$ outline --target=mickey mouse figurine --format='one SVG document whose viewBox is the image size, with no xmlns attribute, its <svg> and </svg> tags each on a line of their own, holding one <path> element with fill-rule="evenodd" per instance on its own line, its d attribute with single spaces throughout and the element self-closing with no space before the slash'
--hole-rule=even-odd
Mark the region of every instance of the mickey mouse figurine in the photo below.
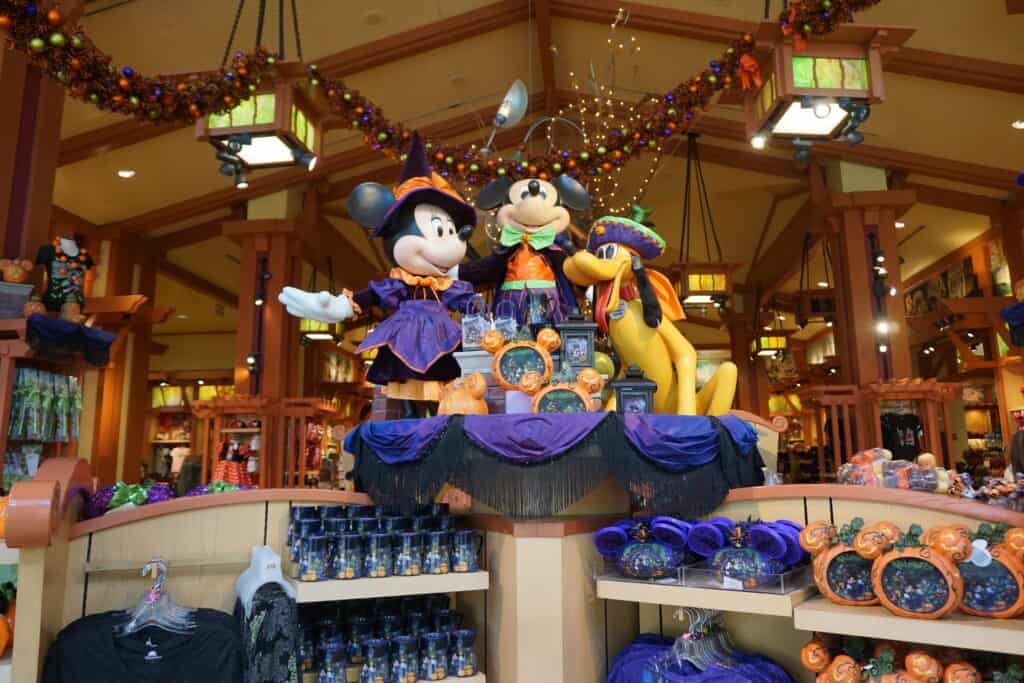
<svg viewBox="0 0 1024 683">
<path fill-rule="evenodd" d="M 564 274 L 562 264 L 572 251 L 572 244 L 565 232 L 570 224 L 569 210 L 586 211 L 590 206 L 590 197 L 585 188 L 569 175 L 560 175 L 551 182 L 535 178 L 513 181 L 505 176 L 493 181 L 482 189 L 476 199 L 476 206 L 486 211 L 499 207 L 496 218 L 501 226 L 500 246 L 489 256 L 463 264 L 457 270 L 456 277 L 471 283 L 476 287 L 498 286 L 495 306 L 507 300 L 513 304 L 517 320 L 521 324 L 527 321 L 530 306 L 547 297 L 554 302 L 549 323 L 557 323 L 566 318 L 576 305 L 573 286 Z"/>
<path fill-rule="evenodd" d="M 371 230 L 370 236 L 383 238 L 386 252 L 395 265 L 386 279 L 370 282 L 368 288 L 353 295 L 349 291 L 335 297 L 325 292 L 311 293 L 286 286 L 278 297 L 290 314 L 332 323 L 350 319 L 371 305 L 395 311 L 376 326 L 358 347 L 357 354 L 377 348 L 378 352 L 366 376 L 369 381 L 382 386 L 387 397 L 405 400 L 405 416 L 413 417 L 412 401 L 439 401 L 441 384 L 459 377 L 462 372 L 452 353 L 461 342 L 461 327 L 450 318 L 448 310 L 462 311 L 473 294 L 472 285 L 448 275 L 465 257 L 468 239 L 476 223 L 476 213 L 441 176 L 430 172 L 419 134 L 413 133 L 401 179 L 394 192 L 379 183 L 367 182 L 356 187 L 348 198 L 348 212 L 356 222 Z"/>
</svg>

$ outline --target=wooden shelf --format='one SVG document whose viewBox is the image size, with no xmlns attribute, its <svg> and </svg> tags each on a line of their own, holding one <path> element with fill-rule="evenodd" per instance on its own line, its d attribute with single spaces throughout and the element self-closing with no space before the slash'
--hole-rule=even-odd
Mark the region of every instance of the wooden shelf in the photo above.
<svg viewBox="0 0 1024 683">
<path fill-rule="evenodd" d="M 485 683 L 485 676 L 482 672 L 472 677 L 464 677 L 460 678 L 451 676 L 441 680 L 456 683 Z M 347 683 L 359 683 L 361 668 L 358 666 L 352 666 L 346 669 L 346 679 Z M 1 678 L 0 683 L 4 683 Z"/>
<path fill-rule="evenodd" d="M 224 433 L 253 434 L 260 433 L 262 428 L 225 428 L 220 431 Z"/>
<path fill-rule="evenodd" d="M 822 597 L 817 597 L 794 608 L 794 624 L 797 629 L 902 641 L 1024 656 L 1024 620 L 975 617 L 957 612 L 937 620 L 914 619 L 895 616 L 882 606 L 864 607 L 844 606 L 833 603 Z"/>
<path fill-rule="evenodd" d="M 785 594 L 760 593 L 749 591 L 691 587 L 664 583 L 635 581 L 610 575 L 597 578 L 597 596 L 602 599 L 671 606 L 715 609 L 724 611 L 777 616 L 792 616 L 795 608 L 817 592 L 813 585 Z"/>
<path fill-rule="evenodd" d="M 151 444 L 155 445 L 162 444 L 187 444 L 191 443 L 191 439 L 187 439 L 181 440 L 182 439 L 174 440 L 166 440 L 156 439 L 151 441 Z"/>
<path fill-rule="evenodd" d="M 441 575 L 424 575 L 413 577 L 394 577 L 306 582 L 291 580 L 296 590 L 296 602 L 301 603 L 328 602 L 445 593 L 487 590 L 489 586 L 489 573 L 484 571 L 469 573 L 452 573 Z"/>
</svg>

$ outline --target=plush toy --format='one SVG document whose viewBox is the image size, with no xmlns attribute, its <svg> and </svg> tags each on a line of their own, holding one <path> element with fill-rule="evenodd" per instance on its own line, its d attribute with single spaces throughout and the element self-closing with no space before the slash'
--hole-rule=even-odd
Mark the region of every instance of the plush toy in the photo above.
<svg viewBox="0 0 1024 683">
<path fill-rule="evenodd" d="M 691 415 L 699 414 L 720 415 L 730 410 L 735 393 L 738 371 L 732 362 L 724 362 L 700 391 L 696 391 L 696 350 L 673 323 L 686 317 L 670 280 L 660 273 L 644 267 L 644 261 L 658 257 L 665 249 L 665 241 L 643 221 L 646 210 L 636 206 L 634 219 L 607 216 L 595 221 L 590 231 L 586 250 L 578 252 L 564 262 L 565 275 L 576 285 L 595 287 L 594 319 L 602 332 L 607 333 L 616 353 L 624 366 L 635 364 L 658 385 L 652 412 Z"/>
<path fill-rule="evenodd" d="M 570 223 L 569 209 L 586 212 L 590 205 L 589 193 L 569 175 L 561 175 L 550 182 L 536 178 L 513 181 L 505 176 L 493 181 L 483 188 L 476 198 L 476 205 L 483 210 L 497 209 L 497 220 L 501 228 L 498 246 L 493 254 L 459 266 L 456 276 L 478 287 L 494 286 L 498 288 L 495 304 L 505 301 L 512 302 L 518 323 L 541 321 L 531 319 L 530 310 L 550 318 L 544 324 L 559 323 L 576 307 L 573 287 L 563 272 L 563 262 L 573 250 L 571 242 L 565 233 Z"/>
<path fill-rule="evenodd" d="M 467 415 L 485 415 L 489 412 L 487 404 L 484 399 L 487 389 L 487 381 L 482 373 L 474 373 L 464 378 L 457 379 L 444 386 L 438 408 L 438 415 L 462 414 Z"/>
<path fill-rule="evenodd" d="M 26 259 L 18 260 L 4 259 L 0 259 L 0 271 L 4 282 L 15 283 L 23 283 L 28 280 L 30 273 L 34 266 L 32 262 Z"/>
<path fill-rule="evenodd" d="M 395 265 L 385 279 L 371 282 L 368 288 L 353 295 L 347 292 L 334 297 L 326 292 L 312 293 L 286 287 L 278 297 L 292 315 L 334 323 L 352 318 L 373 305 L 394 312 L 371 331 L 357 349 L 357 354 L 377 348 L 377 354 L 366 376 L 369 382 L 383 386 L 386 396 L 407 401 L 404 407 L 407 418 L 418 413 L 411 402 L 440 400 L 442 383 L 456 379 L 462 373 L 452 353 L 461 344 L 461 330 L 447 311 L 462 311 L 473 294 L 472 284 L 450 277 L 451 271 L 463 260 L 476 219 L 476 213 L 442 177 L 429 170 L 421 139 L 413 133 L 401 179 L 394 191 L 380 184 L 369 182 L 357 186 L 348 198 L 348 210 L 353 219 L 371 231 L 371 236 L 383 238 L 385 251 Z"/>
</svg>

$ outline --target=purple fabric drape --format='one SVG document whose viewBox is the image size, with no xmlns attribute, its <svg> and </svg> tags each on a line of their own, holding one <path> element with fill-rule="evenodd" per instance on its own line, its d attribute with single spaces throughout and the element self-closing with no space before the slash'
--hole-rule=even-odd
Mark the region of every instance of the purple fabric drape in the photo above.
<svg viewBox="0 0 1024 683">
<path fill-rule="evenodd" d="M 482 416 L 466 416 L 463 425 L 464 434 L 480 448 L 520 465 L 536 464 L 559 456 L 573 448 L 589 435 L 603 420 L 608 418 L 609 413 L 574 413 L 570 414 L 525 414 Z"/>
<path fill-rule="evenodd" d="M 718 455 L 719 433 L 710 419 L 706 417 L 651 414 L 624 414 L 624 429 L 626 437 L 639 453 L 660 466 L 672 471 L 676 471 L 709 463 Z"/>
<path fill-rule="evenodd" d="M 358 453 L 357 439 L 361 440 L 381 461 L 389 465 L 419 461 L 441 436 L 449 421 L 448 415 L 422 419 L 405 419 L 363 423 L 345 437 L 344 449 L 351 453 Z"/>
<path fill-rule="evenodd" d="M 740 454 L 745 455 L 749 454 L 756 445 L 758 440 L 758 434 L 756 429 L 750 424 L 735 415 L 727 414 L 717 418 L 728 431 Z"/>
</svg>

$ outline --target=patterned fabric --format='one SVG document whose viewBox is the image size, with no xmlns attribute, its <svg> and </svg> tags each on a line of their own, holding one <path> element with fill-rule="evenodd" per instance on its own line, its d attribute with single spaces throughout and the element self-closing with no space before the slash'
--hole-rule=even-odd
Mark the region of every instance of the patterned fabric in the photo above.
<svg viewBox="0 0 1024 683">
<path fill-rule="evenodd" d="M 246 662 L 243 683 L 299 683 L 297 655 L 300 629 L 297 606 L 278 584 L 268 583 L 259 588 L 254 594 L 250 616 L 246 618 L 241 603 L 236 603 L 235 616 L 240 625 Z"/>
</svg>

